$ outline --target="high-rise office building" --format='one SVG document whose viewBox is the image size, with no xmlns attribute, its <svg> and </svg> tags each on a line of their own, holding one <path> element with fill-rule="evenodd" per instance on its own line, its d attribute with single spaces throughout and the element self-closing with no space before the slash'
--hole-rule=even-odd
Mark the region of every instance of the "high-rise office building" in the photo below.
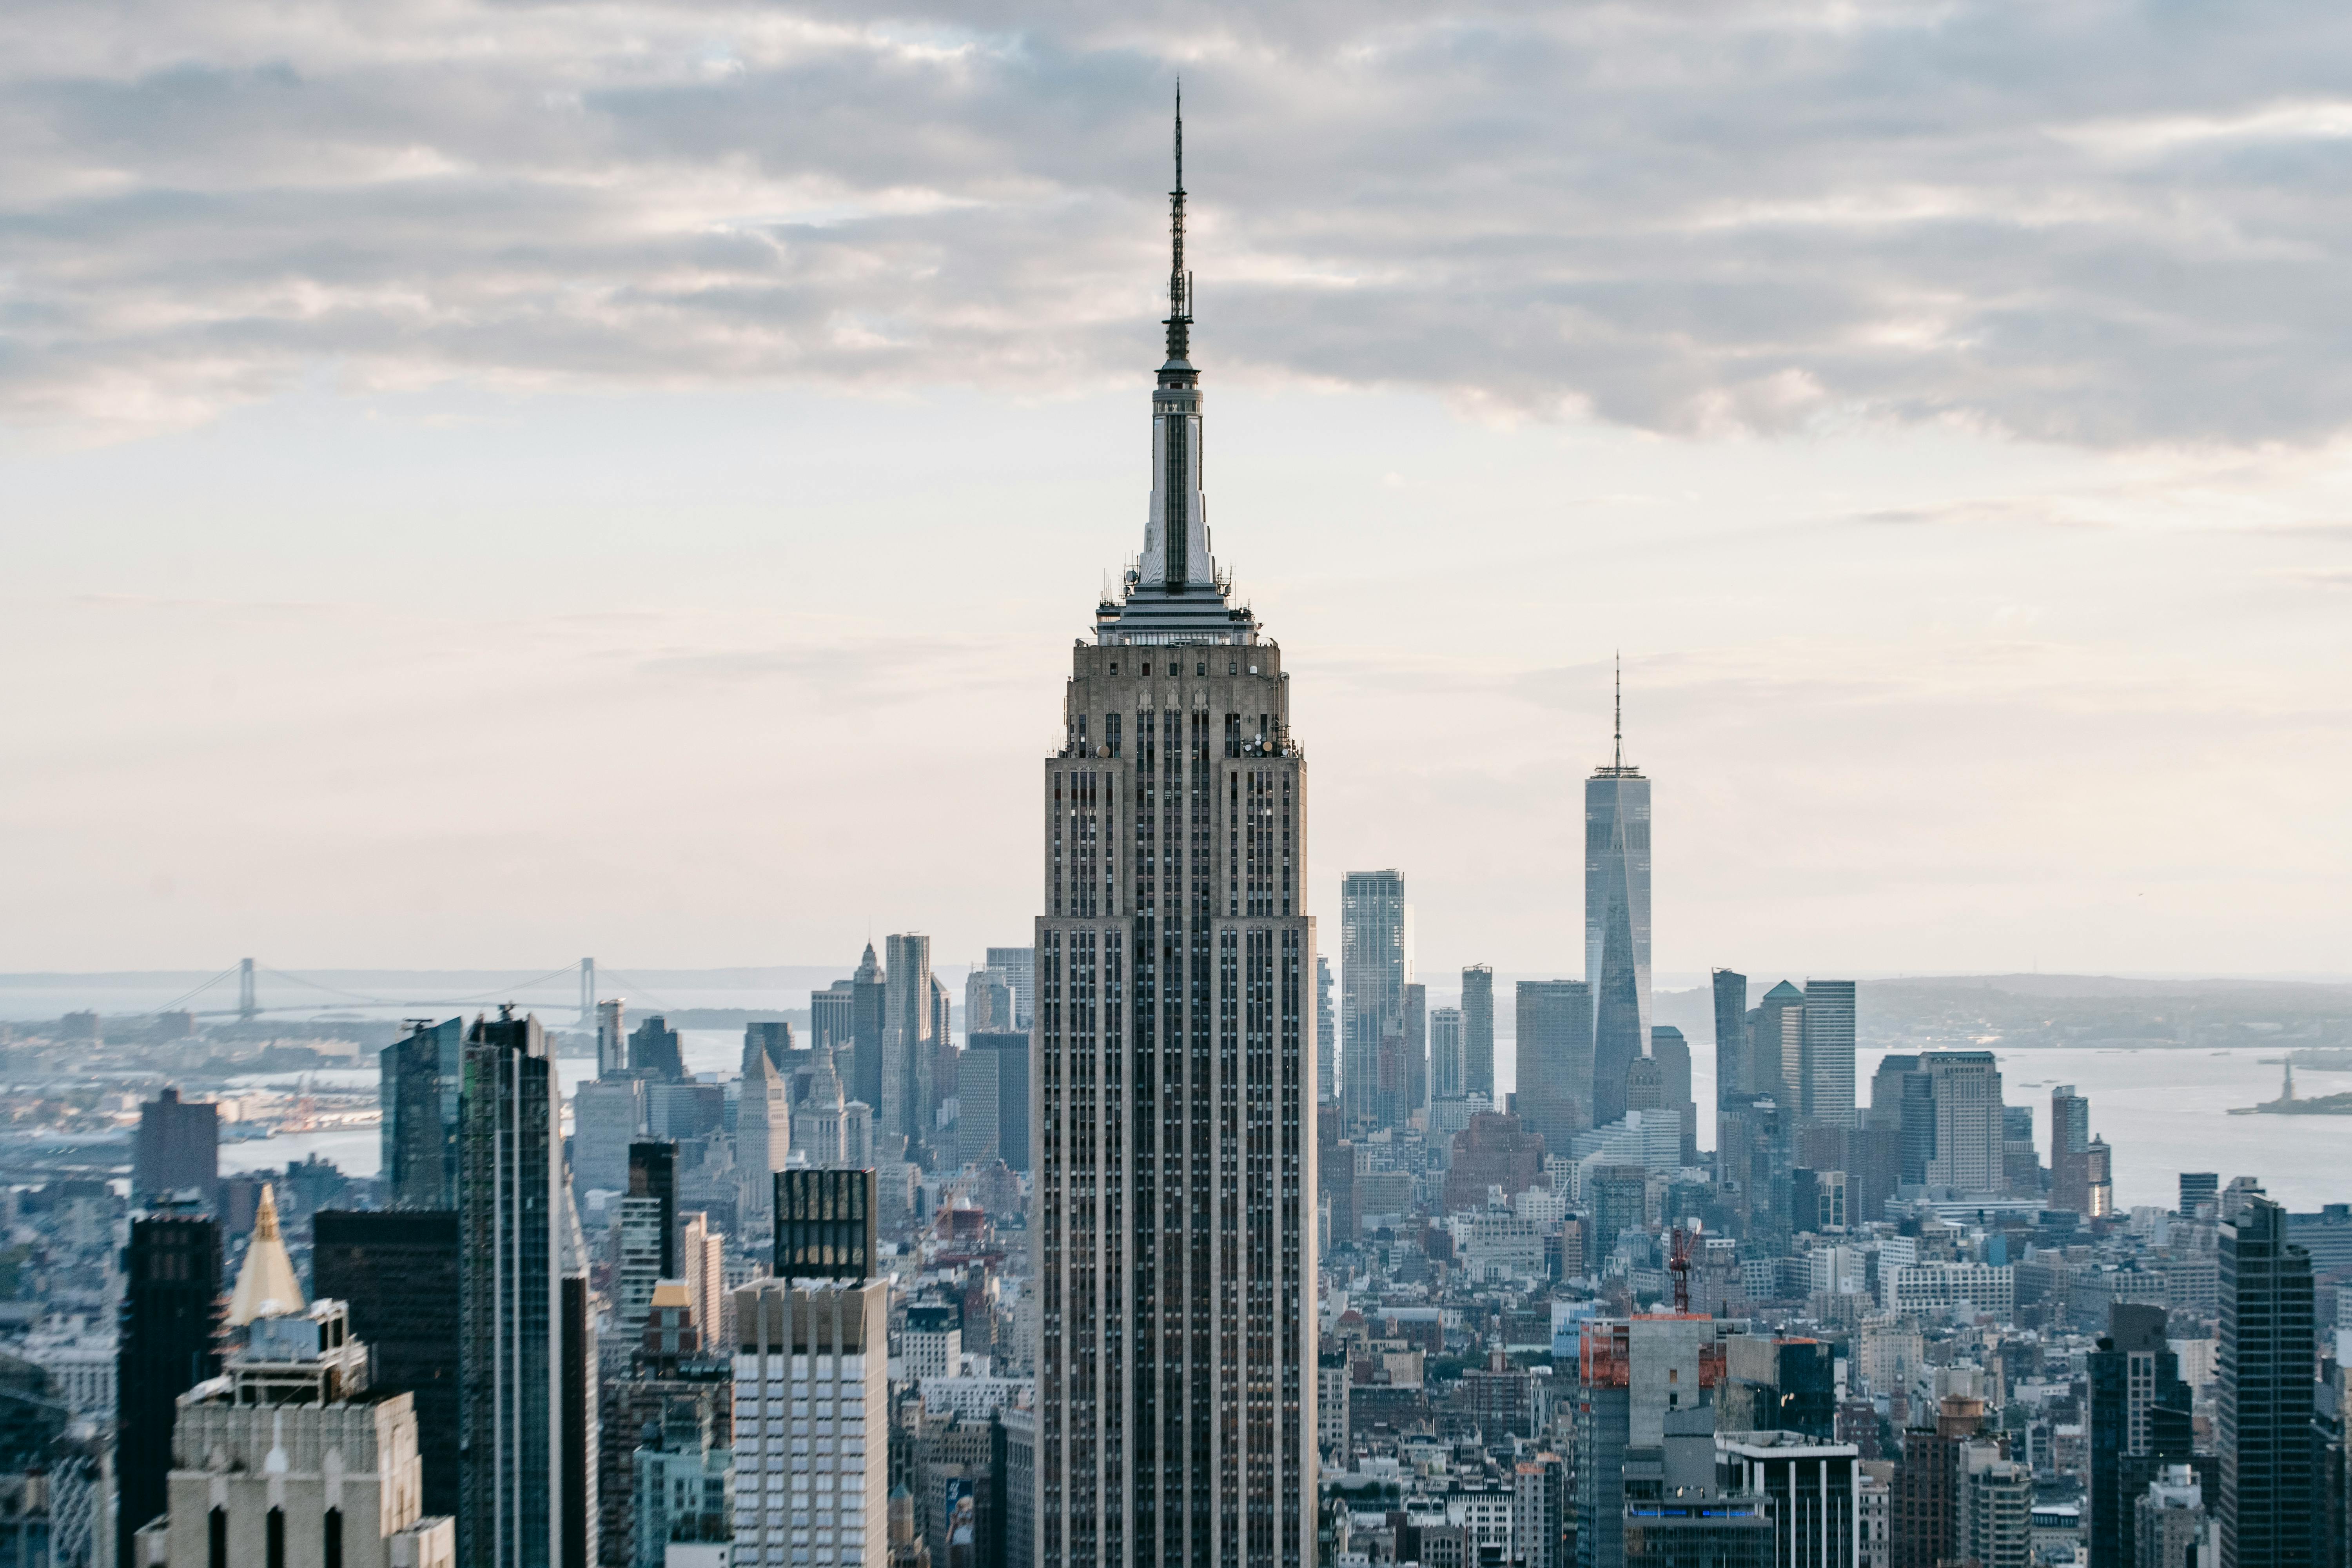
<svg viewBox="0 0 2352 1568">
<path fill-rule="evenodd" d="M 957 1128 L 960 1163 L 982 1167 L 1000 1158 L 1013 1171 L 1028 1171 L 1031 1156 L 1029 1131 L 1030 1108 L 1029 1036 L 1026 1032 L 970 1034 L 959 1064 L 959 1118 Z"/>
<path fill-rule="evenodd" d="M 629 1145 L 646 1132 L 649 1121 L 648 1086 L 644 1079 L 625 1072 L 582 1083 L 574 1090 L 572 1177 L 577 1201 L 584 1203 L 586 1194 L 594 1191 L 621 1191 L 626 1184 Z M 454 1184 L 446 1206 L 455 1208 L 457 1199 Z"/>
<path fill-rule="evenodd" d="M 2313 1420 L 2316 1396 L 2313 1268 L 2308 1252 L 2289 1243 L 2285 1210 L 2257 1191 L 2246 1197 L 2234 1223 L 2222 1225 L 2220 1244 L 2219 1426 L 2221 1479 L 2218 1539 L 2221 1568 L 2313 1568 L 2320 1494 Z"/>
<path fill-rule="evenodd" d="M 1416 1114 L 1425 1111 L 1428 1102 L 1429 1059 L 1426 985 L 1411 982 L 1404 988 L 1403 1042 L 1404 1097 L 1395 1123 L 1402 1128 Z"/>
<path fill-rule="evenodd" d="M 1011 1032 L 1016 1027 L 1013 994 L 1005 973 L 992 967 L 974 967 L 966 977 L 963 1026 L 966 1036 L 982 1032 Z"/>
<path fill-rule="evenodd" d="M 455 1205 L 457 1159 L 457 1103 L 463 1039 L 463 1020 L 453 1017 L 436 1025 L 412 1019 L 409 1033 L 379 1052 L 382 1133 L 379 1179 L 386 1206 L 441 1210 Z"/>
<path fill-rule="evenodd" d="M 1746 974 L 1724 967 L 1711 971 L 1711 984 L 1716 1079 L 1715 1143 L 1718 1180 L 1736 1180 L 1725 1168 L 1726 1152 L 1734 1150 L 1737 1131 L 1729 1123 L 1739 1120 L 1754 1093 L 1748 1036 Z"/>
<path fill-rule="evenodd" d="M 646 1074 L 655 1082 L 679 1083 L 688 1079 L 683 1063 L 678 1032 L 668 1027 L 663 1016 L 650 1016 L 629 1036 L 628 1069 Z"/>
<path fill-rule="evenodd" d="M 852 979 L 854 1042 L 844 1083 L 849 1100 L 864 1103 L 877 1114 L 883 1102 L 885 1037 L 888 1007 L 887 976 L 869 941 Z"/>
<path fill-rule="evenodd" d="M 2191 1454 L 2191 1393 L 2179 1375 L 2178 1359 L 2166 1336 L 2167 1309 L 2152 1304 L 2116 1302 L 2110 1307 L 2110 1330 L 2086 1359 L 2090 1397 L 2090 1490 L 2087 1526 L 2090 1568 L 2135 1568 L 2136 1502 L 2167 1467 L 2189 1463 Z"/>
<path fill-rule="evenodd" d="M 614 1292 L 614 1317 L 624 1342 L 634 1345 L 643 1332 L 656 1286 L 661 1280 L 677 1278 L 677 1144 L 669 1142 L 636 1142 L 630 1146 L 626 1192 L 619 1201 L 619 1232 Z"/>
<path fill-rule="evenodd" d="M 165 1213 L 133 1219 L 124 1260 L 125 1279 L 118 1340 L 115 1482 L 118 1568 L 132 1568 L 136 1531 L 167 1510 L 178 1397 L 219 1372 L 223 1307 L 219 1232 L 214 1220 Z"/>
<path fill-rule="evenodd" d="M 2050 1166 L 2051 1178 L 2050 1201 L 2052 1207 L 2087 1215 L 2090 1207 L 2088 1158 L 2090 1141 L 2088 1098 L 2077 1094 L 2074 1084 L 2054 1087 L 2051 1100 Z"/>
<path fill-rule="evenodd" d="M 762 1050 L 747 1050 L 738 1107 L 734 1152 L 739 1185 L 738 1223 L 742 1238 L 754 1244 L 766 1240 L 772 1218 L 772 1173 L 784 1168 L 790 1150 L 791 1112 L 786 1081 Z"/>
<path fill-rule="evenodd" d="M 1991 1194 L 2001 1190 L 2004 1171 L 2001 1076 L 1993 1053 L 1987 1051 L 1924 1052 L 1918 1060 L 1931 1084 L 1935 1139 L 1926 1166 L 1926 1184 L 1969 1194 Z"/>
<path fill-rule="evenodd" d="M 711 1334 L 719 1334 L 726 1325 L 730 1307 L 725 1286 L 725 1236 L 712 1227 L 707 1214 L 698 1211 L 688 1214 L 679 1228 L 679 1276 L 686 1284 L 693 1321 Z M 714 1343 L 723 1351 L 723 1338 Z"/>
<path fill-rule="evenodd" d="M 1338 1101 L 1337 1050 L 1339 1038 L 1333 996 L 1333 980 L 1327 955 L 1318 953 L 1316 960 L 1317 1095 L 1318 1104 L 1336 1105 Z"/>
<path fill-rule="evenodd" d="M 931 980 L 930 1032 L 926 1062 L 925 1137 L 927 1144 L 936 1142 L 939 1133 L 947 1124 L 945 1114 L 948 1102 L 957 1098 L 957 1053 L 953 1043 L 951 995 L 943 981 L 934 974 Z"/>
<path fill-rule="evenodd" d="M 1611 1123 L 1625 1115 L 1622 1089 L 1626 1069 L 1643 1051 L 1651 1026 L 1652 1000 L 1651 863 L 1651 782 L 1622 760 L 1621 700 L 1612 763 L 1596 769 L 1585 786 L 1585 981 L 1591 986 L 1594 1020 L 1591 1113 L 1594 1125 Z"/>
<path fill-rule="evenodd" d="M 176 1088 L 165 1087 L 155 1100 L 142 1104 L 133 1148 L 132 1192 L 135 1198 L 169 1195 L 194 1188 L 209 1205 L 218 1182 L 218 1108 L 211 1102 L 183 1102 Z"/>
<path fill-rule="evenodd" d="M 1752 1092 L 1754 1086 L 1748 1055 L 1747 976 L 1732 969 L 1719 967 L 1710 971 L 1717 1089 L 1719 1109 L 1733 1096 Z"/>
<path fill-rule="evenodd" d="M 880 1100 L 877 1131 L 890 1156 L 917 1162 L 928 1140 L 931 1081 L 932 983 L 929 936 L 919 933 L 899 933 L 885 937 L 886 988 L 883 1015 Z"/>
<path fill-rule="evenodd" d="M 748 1071 L 751 1053 L 755 1050 L 762 1052 L 779 1074 L 789 1077 L 793 1068 L 793 1058 L 796 1046 L 792 1026 L 788 1020 L 749 1020 L 745 1026 L 743 1068 Z"/>
<path fill-rule="evenodd" d="M 1802 1101 L 1802 1057 L 1803 993 L 1784 979 L 1769 989 L 1749 1018 L 1750 1066 L 1754 1092 L 1769 1095 L 1788 1110 L 1793 1120 L 1801 1116 Z"/>
<path fill-rule="evenodd" d="M 2041 1192 L 2041 1167 L 2035 1141 L 2033 1111 L 2031 1106 L 2002 1107 L 2002 1158 L 2001 1177 L 2003 1189 L 2011 1193 L 2031 1194 Z"/>
<path fill-rule="evenodd" d="M 2218 1172 L 2181 1172 L 2178 1179 L 2178 1214 L 2183 1218 L 2194 1218 L 2200 1207 L 2218 1205 L 2220 1191 L 2220 1176 Z"/>
<path fill-rule="evenodd" d="M 373 1386 L 411 1394 L 415 1411 L 425 1514 L 454 1516 L 459 1508 L 459 1352 L 461 1279 L 458 1216 L 454 1210 L 384 1212 L 322 1211 L 314 1215 L 312 1265 L 315 1294 L 346 1303 L 352 1331 L 373 1350 Z"/>
<path fill-rule="evenodd" d="M 1591 987 L 1581 981 L 1524 981 L 1517 983 L 1516 999 L 1517 1103 L 1518 1115 L 1529 1129 L 1542 1136 L 1549 1150 L 1566 1153 L 1575 1135 L 1592 1127 L 1593 1062 L 1592 1001 Z M 1623 1087 L 1621 1076 L 1618 1097 L 1622 1104 Z"/>
<path fill-rule="evenodd" d="M 796 1562 L 813 1568 L 883 1568 L 889 1561 L 885 1520 L 888 1484 L 887 1280 L 766 1279 L 734 1291 L 734 1510 L 730 1560 L 738 1564 Z M 805 1436 L 786 1436 L 797 1422 L 810 1426 Z"/>
<path fill-rule="evenodd" d="M 842 1053 L 844 1061 L 854 1048 L 856 1036 L 854 982 L 846 979 L 834 982 L 827 989 L 811 993 L 811 1046 Z"/>
<path fill-rule="evenodd" d="M 1678 1027 L 1661 1026 L 1652 1027 L 1649 1052 L 1658 1064 L 1663 1084 L 1663 1106 L 1679 1113 L 1682 1124 L 1682 1157 L 1685 1166 L 1697 1165 L 1697 1110 L 1693 1097 L 1690 1046 Z"/>
<path fill-rule="evenodd" d="M 1499 1102 L 1496 1100 L 1493 971 L 1489 965 L 1467 965 L 1462 973 L 1462 1005 L 1465 1073 L 1464 1092 L 1470 1097 L 1484 1097 L 1499 1110 Z"/>
<path fill-rule="evenodd" d="M 1315 1560 L 1317 1479 L 1312 1386 L 1317 1276 L 1312 1007 L 1317 932 L 1307 914 L 1306 763 L 1290 733 L 1289 689 L 1279 650 L 1230 595 L 1211 557 L 1201 481 L 1202 415 L 1180 256 L 1173 269 L 1168 352 L 1153 396 L 1153 492 L 1142 553 L 1097 614 L 1095 644 L 1077 647 L 1066 692 L 1066 744 L 1045 763 L 1045 906 L 1038 921 L 1037 1148 L 1034 1239 L 1039 1306 L 1035 1531 L 1039 1566 L 1176 1563 L 1302 1568 Z"/>
<path fill-rule="evenodd" d="M 1768 1559 L 1779 1568 L 1860 1568 L 1861 1522 L 1857 1510 L 1860 1459 L 1855 1444 L 1831 1441 L 1829 1433 L 1784 1425 L 1761 1430 L 1727 1430 L 1712 1438 L 1719 1460 L 1722 1491 L 1732 1496 L 1748 1495 L 1769 1500 L 1774 1547 Z"/>
<path fill-rule="evenodd" d="M 1033 1023 L 1034 1013 L 1034 950 L 1030 947 L 992 947 L 986 948 L 986 965 L 1003 973 L 1013 994 L 1014 1018 L 1011 1027 L 1024 1030 Z"/>
<path fill-rule="evenodd" d="M 1880 1059 L 1872 1081 L 1870 1107 L 1864 1118 L 1865 1130 L 1893 1133 L 1899 1141 L 1897 1180 L 1906 1185 L 1923 1185 L 1935 1147 L 1934 1079 L 1922 1068 L 1917 1055 L 1890 1053 Z"/>
<path fill-rule="evenodd" d="M 1379 1050 L 1385 1038 L 1402 1036 L 1405 986 L 1411 978 L 1403 880 L 1398 870 L 1389 869 L 1348 874 L 1342 883 L 1340 998 L 1341 1050 L 1340 1073 L 1344 1123 L 1350 1132 L 1362 1132 L 1384 1124 L 1379 1095 Z"/>
<path fill-rule="evenodd" d="M 1464 1054 L 1463 1010 L 1458 1007 L 1441 1007 L 1429 1014 L 1430 1058 L 1429 1096 L 1431 1100 L 1462 1099 L 1466 1092 L 1466 1066 Z"/>
<path fill-rule="evenodd" d="M 597 1075 L 603 1077 L 625 1071 L 629 1066 L 628 1045 L 625 1023 L 625 1001 L 620 998 L 600 1000 L 595 1005 Z"/>
<path fill-rule="evenodd" d="M 501 1006 L 499 1018 L 476 1020 L 464 1051 L 461 1108 L 460 1498 L 457 1534 L 462 1568 L 565 1568 L 582 1547 L 566 1531 L 577 1510 L 566 1496 L 572 1457 L 566 1451 L 567 1354 L 563 1256 L 569 1195 L 564 1184 L 554 1064 L 539 1021 Z"/>
<path fill-rule="evenodd" d="M 563 1533 L 554 1560 L 561 1568 L 591 1568 L 600 1561 L 601 1511 L 597 1493 L 602 1409 L 596 1323 L 583 1250 L 575 1245 L 566 1249 L 558 1282 L 557 1471 L 553 1480 Z M 567 1216 L 567 1226 L 577 1242 L 576 1220 Z"/>
<path fill-rule="evenodd" d="M 2104 1138 L 2094 1137 L 2084 1153 L 2084 1194 L 2088 1205 L 2083 1212 L 2086 1218 L 2102 1219 L 2114 1217 L 2112 1150 Z"/>
<path fill-rule="evenodd" d="M 1856 985 L 1853 981 L 1808 980 L 1803 994 L 1801 1030 L 1801 1119 L 1819 1126 L 1853 1127 L 1856 1121 Z"/>
</svg>

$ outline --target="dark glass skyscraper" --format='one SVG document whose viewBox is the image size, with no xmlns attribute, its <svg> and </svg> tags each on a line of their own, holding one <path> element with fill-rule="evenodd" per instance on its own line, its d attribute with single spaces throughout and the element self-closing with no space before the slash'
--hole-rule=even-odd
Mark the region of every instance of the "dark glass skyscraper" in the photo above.
<svg viewBox="0 0 2352 1568">
<path fill-rule="evenodd" d="M 1622 760 L 1621 717 L 1612 763 L 1595 770 L 1585 785 L 1585 979 L 1592 987 L 1594 1026 L 1590 1106 L 1593 1125 L 1604 1125 L 1625 1115 L 1624 1077 L 1633 1061 L 1643 1054 L 1651 1026 L 1651 782 Z"/>
<path fill-rule="evenodd" d="M 1917 1186 L 1927 1182 L 1927 1165 L 1935 1152 L 1936 1117 L 1933 1077 L 1922 1068 L 1919 1056 L 1910 1054 L 1890 1054 L 1882 1058 L 1874 1074 L 1869 1110 L 1864 1120 L 1867 1129 L 1894 1132 L 1899 1137 L 1898 1182 Z"/>
<path fill-rule="evenodd" d="M 464 1050 L 461 1105 L 460 1477 L 459 1561 L 463 1568 L 565 1568 L 569 1513 L 559 1475 L 568 1457 L 563 1440 L 564 1331 L 560 1222 L 565 1203 L 555 1068 L 538 1020 L 502 1008 L 499 1019 L 477 1019 Z"/>
<path fill-rule="evenodd" d="M 1649 1052 L 1658 1064 L 1663 1086 L 1662 1106 L 1676 1110 L 1682 1124 L 1682 1160 L 1685 1166 L 1697 1164 L 1697 1112 L 1692 1090 L 1692 1059 L 1688 1042 L 1678 1027 L 1661 1026 L 1652 1027 Z"/>
<path fill-rule="evenodd" d="M 2090 1568 L 2134 1568 L 2136 1531 L 2134 1504 L 2166 1465 L 2189 1464 L 2191 1452 L 2190 1391 L 2179 1376 L 2178 1360 L 2166 1337 L 2167 1310 L 2147 1303 L 2116 1303 L 2111 1307 L 2110 1331 L 2087 1359 L 2091 1407 Z"/>
<path fill-rule="evenodd" d="M 687 1076 L 683 1066 L 678 1032 L 668 1027 L 665 1017 L 657 1016 L 646 1018 L 629 1037 L 629 1068 L 649 1074 L 653 1081 L 673 1083 L 686 1081 Z"/>
<path fill-rule="evenodd" d="M 418 1450 L 423 1468 L 422 1509 L 428 1515 L 456 1515 L 459 1508 L 459 1323 L 462 1280 L 457 1213 L 448 1209 L 389 1212 L 321 1211 L 313 1218 L 313 1295 L 347 1302 L 353 1333 L 373 1351 L 373 1384 L 388 1390 L 409 1392 L 416 1413 Z"/>
<path fill-rule="evenodd" d="M 1152 395 L 1152 494 L 1143 549 L 1117 595 L 1097 605 L 1095 643 L 1076 647 L 1065 695 L 1065 742 L 1043 764 L 1044 909 L 1036 922 L 1038 1131 L 1034 1229 L 1040 1308 L 1035 1449 L 1038 1568 L 1302 1568 L 1316 1559 L 1314 998 L 1316 929 L 1306 912 L 1306 761 L 1290 731 L 1290 685 L 1280 657 L 1211 558 L 1201 478 L 1202 402 L 1190 353 L 1180 162 L 1167 356 Z"/>
<path fill-rule="evenodd" d="M 2313 1418 L 2316 1393 L 2313 1279 L 2308 1254 L 2288 1244 L 2284 1209 L 2257 1193 L 2249 1198 L 2236 1223 L 2222 1226 L 2220 1250 L 2220 1449 L 2221 1476 L 2219 1522 L 2221 1568 L 2311 1568 L 2319 1516 Z"/>
<path fill-rule="evenodd" d="M 457 1118 L 464 1030 L 461 1019 L 453 1017 L 436 1026 L 412 1020 L 410 1032 L 379 1054 L 383 1115 L 380 1178 L 387 1206 L 424 1209 L 453 1209 L 456 1204 L 458 1152 Z M 356 1330 L 373 1344 L 375 1337 Z"/>
<path fill-rule="evenodd" d="M 163 1089 L 155 1100 L 143 1104 L 133 1149 L 133 1198 L 170 1195 L 194 1187 L 207 1204 L 213 1201 L 218 1180 L 217 1108 L 210 1102 L 183 1102 L 175 1087 Z"/>
<path fill-rule="evenodd" d="M 1580 981 L 1524 981 L 1517 983 L 1516 998 L 1517 1106 L 1521 1121 L 1544 1139 L 1547 1152 L 1567 1153 L 1573 1136 L 1596 1125 L 1588 1094 L 1593 1079 L 1593 1001 L 1591 987 Z"/>
<path fill-rule="evenodd" d="M 821 1279 L 856 1283 L 872 1278 L 877 1259 L 876 1177 L 873 1170 L 796 1169 L 776 1173 L 773 1179 L 776 1224 L 772 1259 L 772 1276 L 789 1281 Z"/>
<path fill-rule="evenodd" d="M 165 1214 L 132 1220 L 125 1258 L 126 1277 L 118 1339 L 116 1484 L 119 1568 L 132 1568 L 134 1533 L 166 1510 L 177 1397 L 197 1384 L 218 1374 L 224 1304 L 218 1227 L 211 1219 Z"/>
<path fill-rule="evenodd" d="M 1495 1026 L 1492 968 L 1486 964 L 1466 966 L 1462 973 L 1462 1021 L 1465 1075 L 1463 1092 L 1470 1097 L 1485 1097 L 1496 1110 L 1494 1067 Z"/>
<path fill-rule="evenodd" d="M 869 941 L 851 981 L 853 1037 L 846 1086 L 848 1100 L 863 1102 L 877 1119 L 883 1100 L 884 1036 L 887 1005 L 887 977 Z"/>
<path fill-rule="evenodd" d="M 1747 997 L 1747 975 L 1727 968 L 1716 968 L 1711 974 L 1717 1091 L 1719 1110 L 1733 1097 L 1748 1091 L 1753 1087 L 1748 1060 Z"/>
</svg>

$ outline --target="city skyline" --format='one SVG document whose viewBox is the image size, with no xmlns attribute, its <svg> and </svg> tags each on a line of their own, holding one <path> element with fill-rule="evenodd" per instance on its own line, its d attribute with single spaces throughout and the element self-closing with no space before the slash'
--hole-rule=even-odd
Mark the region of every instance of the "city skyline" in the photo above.
<svg viewBox="0 0 2352 1568">
<path fill-rule="evenodd" d="M 42 656 L 0 763 L 0 857 L 16 857 L 0 974 L 2 1558 L 91 1568 L 2344 1568 L 2352 1552 L 2352 1208 L 2334 1121 L 2352 1114 L 2352 987 L 2105 979 L 2137 963 L 2341 964 L 2352 832 L 2331 787 L 2352 749 L 2337 498 L 2352 502 L 2352 402 L 2305 345 L 2335 318 L 2308 144 L 2352 144 L 2352 100 L 2299 98 L 2265 28 L 1951 5 L 1576 11 L 987 12 L 573 5 L 264 9 L 1 22 L 0 109 L 27 128 L 0 200 L 0 476 L 37 509 L 12 648 Z M 1166 80 L 1157 341 L 1137 331 L 1133 122 Z M 1213 129 L 1188 205 L 1185 81 L 1206 78 Z M 206 980 L 119 969 L 200 937 Z M 454 972 L 541 945 L 554 970 Z"/>
</svg>

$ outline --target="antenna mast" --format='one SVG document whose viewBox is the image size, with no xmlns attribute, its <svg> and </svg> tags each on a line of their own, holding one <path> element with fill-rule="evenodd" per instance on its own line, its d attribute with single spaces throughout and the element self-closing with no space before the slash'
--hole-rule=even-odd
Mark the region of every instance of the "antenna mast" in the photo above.
<svg viewBox="0 0 2352 1568">
<path fill-rule="evenodd" d="M 1170 316 L 1167 321 L 1169 359 L 1177 361 L 1189 358 L 1190 283 L 1183 255 L 1185 192 L 1182 173 L 1182 134 L 1181 78 L 1176 87 L 1174 132 L 1175 184 L 1171 194 L 1171 270 L 1170 279 Z"/>
<path fill-rule="evenodd" d="M 1614 704 L 1614 767 L 1621 774 L 1623 769 L 1622 753 L 1622 651 L 1615 658 Z"/>
</svg>

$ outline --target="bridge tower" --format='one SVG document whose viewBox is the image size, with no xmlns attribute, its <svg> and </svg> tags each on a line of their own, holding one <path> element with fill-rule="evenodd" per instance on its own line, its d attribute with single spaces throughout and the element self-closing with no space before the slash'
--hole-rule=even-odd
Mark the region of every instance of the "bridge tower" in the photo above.
<svg viewBox="0 0 2352 1568">
<path fill-rule="evenodd" d="M 239 973 L 239 998 L 237 1013 L 240 1021 L 250 1022 L 257 1016 L 259 1010 L 257 1003 L 255 959 L 248 957 L 241 960 Z"/>
</svg>

